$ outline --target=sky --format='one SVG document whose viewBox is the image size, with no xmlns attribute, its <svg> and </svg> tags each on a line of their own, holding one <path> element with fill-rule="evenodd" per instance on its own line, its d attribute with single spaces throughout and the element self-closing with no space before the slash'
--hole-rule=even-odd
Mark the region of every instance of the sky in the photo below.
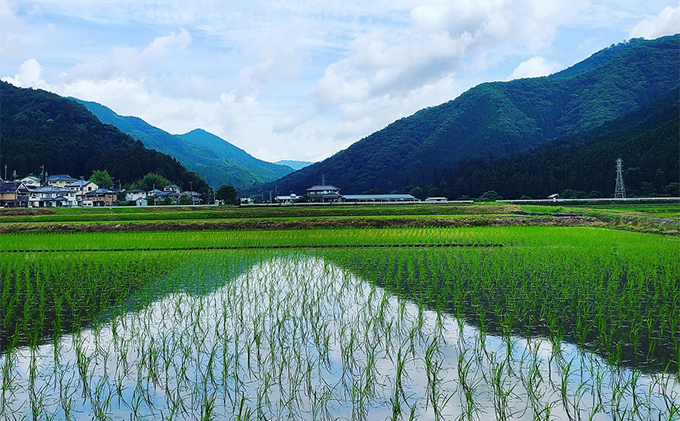
<svg viewBox="0 0 680 421">
<path fill-rule="evenodd" d="M 38 88 L 103 104 L 119 114 L 136 116 L 166 131 L 180 135 L 199 127 L 219 136 L 259 158 L 270 161 L 286 159 L 314 161 L 324 159 L 393 122 L 421 109 L 450 101 L 479 83 L 548 75 L 575 64 L 603 48 L 636 37 L 655 38 L 680 32 L 680 2 L 652 0 L 351 0 L 335 1 L 299 0 L 0 0 L 0 78 L 17 86 Z"/>
</svg>

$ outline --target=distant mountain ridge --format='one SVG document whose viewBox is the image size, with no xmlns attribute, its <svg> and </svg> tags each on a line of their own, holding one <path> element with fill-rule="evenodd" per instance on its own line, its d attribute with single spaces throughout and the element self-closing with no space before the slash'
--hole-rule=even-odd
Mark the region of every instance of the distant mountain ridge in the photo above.
<svg viewBox="0 0 680 421">
<path fill-rule="evenodd" d="M 232 185 L 238 189 L 260 183 L 269 182 L 292 172 L 290 167 L 266 162 L 258 159 L 223 139 L 204 130 L 196 129 L 183 135 L 174 135 L 149 124 L 140 118 L 132 116 L 121 116 L 102 104 L 70 98 L 75 101 L 82 104 L 103 123 L 113 125 L 123 132 L 143 142 L 146 147 L 165 153 L 175 158 L 189 169 L 196 172 L 215 188 L 223 184 Z"/>
<path fill-rule="evenodd" d="M 305 161 L 286 160 L 282 160 L 280 161 L 276 161 L 275 164 L 281 165 L 285 165 L 290 167 L 294 170 L 299 170 L 303 168 L 313 164 L 313 162 Z"/>
<path fill-rule="evenodd" d="M 438 106 L 420 110 L 411 116 L 400 119 L 323 161 L 286 176 L 262 188 L 299 192 L 318 182 L 324 175 L 326 181 L 340 187 L 344 193 L 403 191 L 404 186 L 438 184 L 442 173 L 472 159 L 504 157 L 523 152 L 556 138 L 596 128 L 664 95 L 679 84 L 680 52 L 680 34 L 655 40 L 634 39 L 595 53 L 588 59 L 552 76 L 481 84 L 469 90 L 453 100 Z"/>
</svg>

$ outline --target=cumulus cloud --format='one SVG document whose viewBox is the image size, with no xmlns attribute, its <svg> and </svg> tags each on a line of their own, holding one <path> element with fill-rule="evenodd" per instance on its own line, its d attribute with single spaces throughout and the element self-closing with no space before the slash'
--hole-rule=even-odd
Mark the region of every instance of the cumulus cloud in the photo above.
<svg viewBox="0 0 680 421">
<path fill-rule="evenodd" d="M 555 61 L 549 61 L 545 58 L 540 56 L 535 56 L 522 62 L 518 65 L 507 79 L 508 80 L 546 76 L 556 72 L 562 68 L 559 62 Z"/>
<path fill-rule="evenodd" d="M 397 110 L 410 114 L 417 110 L 408 106 L 432 106 L 452 97 L 443 98 L 428 91 L 427 87 L 450 84 L 460 72 L 482 72 L 499 62 L 507 55 L 537 51 L 550 45 L 559 26 L 571 20 L 588 4 L 587 0 L 560 0 L 549 2 L 538 0 L 521 0 L 510 2 L 502 0 L 482 0 L 474 2 L 463 0 L 453 0 L 444 2 L 413 7 L 409 15 L 409 24 L 403 28 L 381 27 L 361 33 L 352 41 L 349 53 L 343 58 L 328 65 L 316 86 L 314 94 L 315 104 L 321 112 L 339 106 L 345 129 L 343 133 L 359 135 L 362 129 L 375 130 L 378 118 L 366 117 L 368 109 L 393 120 L 405 114 L 396 114 Z M 537 57 L 519 65 L 512 77 L 528 77 L 551 73 L 559 68 L 559 64 Z M 349 109 L 363 109 L 362 113 L 347 113 Z M 398 107 L 390 106 L 391 102 L 399 103 Z"/>
<path fill-rule="evenodd" d="M 545 75 L 561 68 L 551 57 L 572 63 L 573 54 L 564 54 L 565 44 L 572 48 L 590 36 L 594 44 L 579 49 L 589 55 L 602 46 L 623 40 L 635 23 L 631 36 L 653 37 L 678 30 L 678 7 L 667 8 L 654 18 L 648 15 L 664 8 L 663 0 L 644 2 L 621 2 L 617 0 L 392 0 L 325 2 L 310 0 L 227 2 L 216 1 L 152 0 L 34 0 L 27 2 L 0 0 L 0 69 L 14 84 L 36 87 L 103 103 L 121 114 L 136 115 L 167 131 L 184 132 L 200 126 L 263 158 L 321 159 L 399 118 L 423 108 L 447 101 L 481 81 Z"/>
<path fill-rule="evenodd" d="M 14 77 L 5 77 L 1 79 L 4 81 L 19 87 L 25 87 L 44 88 L 48 85 L 42 77 L 42 67 L 36 59 L 32 58 L 27 60 L 21 64 L 19 71 Z"/>
<path fill-rule="evenodd" d="M 640 37 L 650 39 L 658 38 L 658 37 L 680 33 L 680 2 L 677 7 L 668 6 L 664 9 L 655 17 L 641 21 L 630 33 L 631 38 Z"/>
</svg>

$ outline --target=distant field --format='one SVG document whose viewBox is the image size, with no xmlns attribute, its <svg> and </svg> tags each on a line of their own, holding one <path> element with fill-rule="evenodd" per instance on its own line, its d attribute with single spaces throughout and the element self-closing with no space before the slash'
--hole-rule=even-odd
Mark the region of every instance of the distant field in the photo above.
<svg viewBox="0 0 680 421">
<path fill-rule="evenodd" d="M 6 209 L 0 211 L 0 223 L 37 222 L 113 222 L 136 221 L 192 220 L 229 219 L 246 218 L 250 219 L 269 218 L 359 216 L 430 215 L 460 215 L 503 214 L 519 210 L 519 206 L 494 204 L 476 205 L 454 205 L 409 204 L 405 205 L 307 206 L 227 207 L 148 207 L 78 208 L 27 209 Z"/>
<path fill-rule="evenodd" d="M 370 227 L 374 228 L 397 227 L 425 227 L 529 225 L 565 226 L 605 225 L 627 229 L 680 234 L 680 205 L 672 204 L 645 205 L 641 204 L 573 205 L 522 205 L 491 203 L 449 204 L 417 203 L 394 205 L 343 205 L 227 207 L 207 206 L 189 207 L 143 207 L 22 209 L 0 209 L 0 233 L 27 231 L 69 232 L 74 231 L 150 231 L 250 229 L 290 229 Z"/>
</svg>

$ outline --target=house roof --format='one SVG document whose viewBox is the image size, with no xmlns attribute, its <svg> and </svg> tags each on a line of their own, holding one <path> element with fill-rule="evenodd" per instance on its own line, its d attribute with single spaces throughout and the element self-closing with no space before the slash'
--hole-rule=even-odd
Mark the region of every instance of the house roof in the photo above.
<svg viewBox="0 0 680 421">
<path fill-rule="evenodd" d="M 52 193 L 69 194 L 73 194 L 75 193 L 71 190 L 67 188 L 62 188 L 50 186 L 47 186 L 32 190 L 33 192 L 42 193 Z"/>
<path fill-rule="evenodd" d="M 164 192 L 160 192 L 154 195 L 156 197 L 177 197 L 181 196 L 177 193 L 172 191 L 162 191 Z"/>
<path fill-rule="evenodd" d="M 314 186 L 307 189 L 307 191 L 320 191 L 331 190 L 335 190 L 339 191 L 340 189 L 337 187 L 330 185 L 316 185 L 318 186 Z"/>
<path fill-rule="evenodd" d="M 76 180 L 68 185 L 68 187 L 83 187 L 89 184 L 95 184 L 91 181 L 87 180 Z"/>
<path fill-rule="evenodd" d="M 4 182 L 0 183 L 0 192 L 13 192 L 19 190 L 27 190 L 24 188 L 22 188 L 23 184 L 20 180 L 19 182 Z"/>
<path fill-rule="evenodd" d="M 99 189 L 86 193 L 86 196 L 96 196 L 108 194 L 113 194 L 114 192 L 110 190 L 102 188 L 99 188 Z"/>
<path fill-rule="evenodd" d="M 22 177 L 22 182 L 23 180 L 40 181 L 40 179 L 36 177 L 32 176 L 27 176 L 23 178 Z"/>
<path fill-rule="evenodd" d="M 74 178 L 69 175 L 65 174 L 60 174 L 58 175 L 53 175 L 48 177 L 46 181 L 76 181 L 78 180 Z"/>
</svg>

